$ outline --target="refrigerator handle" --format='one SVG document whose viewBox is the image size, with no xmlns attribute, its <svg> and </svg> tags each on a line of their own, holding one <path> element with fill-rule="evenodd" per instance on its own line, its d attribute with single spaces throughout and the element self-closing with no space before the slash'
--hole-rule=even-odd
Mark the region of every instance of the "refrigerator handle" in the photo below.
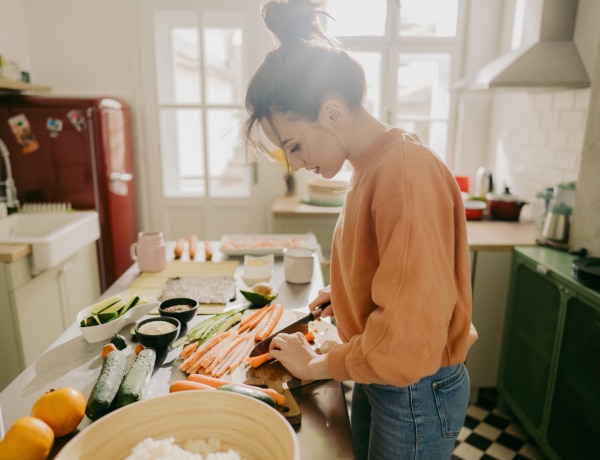
<svg viewBox="0 0 600 460">
<path fill-rule="evenodd" d="M 109 178 L 110 182 L 129 182 L 133 180 L 133 176 L 131 173 L 115 172 L 111 172 Z"/>
</svg>

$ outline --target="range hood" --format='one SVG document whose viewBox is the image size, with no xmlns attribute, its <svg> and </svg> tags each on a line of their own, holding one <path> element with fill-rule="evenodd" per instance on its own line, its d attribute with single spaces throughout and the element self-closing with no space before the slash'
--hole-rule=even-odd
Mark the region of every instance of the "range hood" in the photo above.
<svg viewBox="0 0 600 460">
<path fill-rule="evenodd" d="M 454 89 L 477 90 L 482 90 L 494 88 L 511 87 L 581 88 L 590 86 L 590 80 L 572 39 L 574 30 L 578 0 L 543 0 L 539 39 L 536 43 L 514 50 L 494 60 L 478 71 L 473 77 L 462 80 L 453 86 Z"/>
</svg>

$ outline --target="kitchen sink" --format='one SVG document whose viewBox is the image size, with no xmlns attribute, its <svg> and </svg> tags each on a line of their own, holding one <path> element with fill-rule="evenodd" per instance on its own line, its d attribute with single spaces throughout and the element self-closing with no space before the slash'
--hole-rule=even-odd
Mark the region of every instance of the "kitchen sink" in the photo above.
<svg viewBox="0 0 600 460">
<path fill-rule="evenodd" d="M 24 212 L 12 214 L 0 220 L 0 244 L 30 244 L 32 249 L 32 263 L 34 272 L 39 272 L 56 266 L 90 243 L 99 239 L 100 233 L 98 213 L 94 211 L 75 211 L 71 212 L 62 212 L 44 213 Z"/>
</svg>

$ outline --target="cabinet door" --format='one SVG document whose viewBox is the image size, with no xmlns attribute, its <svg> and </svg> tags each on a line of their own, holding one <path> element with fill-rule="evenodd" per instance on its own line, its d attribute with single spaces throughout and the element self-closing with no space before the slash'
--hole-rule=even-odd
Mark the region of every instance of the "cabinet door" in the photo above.
<svg viewBox="0 0 600 460">
<path fill-rule="evenodd" d="M 25 366 L 29 366 L 37 356 L 43 352 L 64 330 L 61 297 L 58 281 L 58 268 L 45 271 L 25 285 L 14 291 L 17 321 Z"/>
<path fill-rule="evenodd" d="M 548 390 L 553 348 L 556 335 L 560 305 L 560 296 L 558 286 L 545 276 L 523 264 L 517 264 L 513 276 L 513 288 L 508 302 L 507 319 L 505 324 L 502 362 L 500 371 L 499 386 L 500 393 L 519 417 L 537 429 L 541 422 Z"/>
<path fill-rule="evenodd" d="M 85 307 L 95 302 L 100 296 L 99 278 L 96 249 L 95 244 L 91 244 L 81 250 L 61 266 L 59 279 L 60 281 L 61 297 L 63 301 L 64 325 L 65 329 L 71 325 L 75 320 L 78 312 Z"/>
<path fill-rule="evenodd" d="M 598 454 L 598 441 L 600 433 L 600 311 L 576 297 L 571 297 L 568 302 L 557 373 L 548 427 L 548 442 L 560 458 L 595 458 Z"/>
</svg>

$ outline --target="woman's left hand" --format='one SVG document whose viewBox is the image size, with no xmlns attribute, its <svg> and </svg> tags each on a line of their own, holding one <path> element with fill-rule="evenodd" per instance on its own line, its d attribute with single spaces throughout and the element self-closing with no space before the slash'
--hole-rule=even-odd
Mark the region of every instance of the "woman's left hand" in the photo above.
<svg viewBox="0 0 600 460">
<path fill-rule="evenodd" d="M 278 360 L 292 375 L 301 380 L 318 380 L 331 378 L 326 362 L 326 355 L 319 355 L 313 350 L 302 333 L 297 332 L 293 334 L 287 334 L 283 333 L 279 334 L 271 341 L 269 353 L 273 358 Z"/>
</svg>

